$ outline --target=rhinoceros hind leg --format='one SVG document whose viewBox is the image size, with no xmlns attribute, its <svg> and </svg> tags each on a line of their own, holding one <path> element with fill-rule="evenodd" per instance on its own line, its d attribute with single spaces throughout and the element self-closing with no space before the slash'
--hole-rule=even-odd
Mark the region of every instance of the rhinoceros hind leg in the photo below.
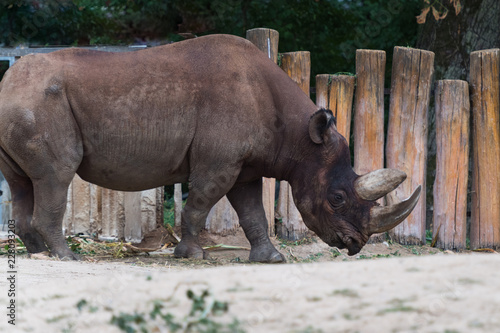
<svg viewBox="0 0 500 333">
<path fill-rule="evenodd" d="M 269 238 L 268 233 L 268 226 L 262 202 L 262 179 L 243 185 L 236 185 L 227 195 L 231 204 L 238 214 L 239 222 L 243 229 L 247 238 L 251 245 L 249 260 L 254 262 L 273 263 L 281 263 L 286 261 L 285 257 L 274 247 Z"/>
<path fill-rule="evenodd" d="M 79 256 L 72 252 L 69 248 L 64 237 L 62 230 L 62 222 L 66 207 L 67 197 L 67 191 L 71 178 L 66 182 L 60 182 L 61 178 L 47 177 L 34 181 L 34 186 L 35 204 L 32 225 L 42 236 L 50 251 L 51 255 L 55 256 L 63 260 L 80 260 Z"/>
<path fill-rule="evenodd" d="M 20 237 L 29 253 L 38 253 L 48 251 L 42 237 L 31 225 L 33 210 L 34 199 L 33 194 L 33 186 L 31 180 L 27 177 L 22 176 L 18 174 L 11 168 L 9 164 L 14 163 L 0 148 L 0 166 L 9 185 L 13 206 L 13 210 L 12 217 L 15 221 L 15 233 Z"/>
</svg>

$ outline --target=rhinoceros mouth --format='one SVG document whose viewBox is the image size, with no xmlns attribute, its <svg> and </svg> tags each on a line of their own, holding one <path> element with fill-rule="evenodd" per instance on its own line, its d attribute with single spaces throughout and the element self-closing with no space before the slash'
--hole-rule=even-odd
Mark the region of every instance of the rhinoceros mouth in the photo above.
<svg viewBox="0 0 500 333">
<path fill-rule="evenodd" d="M 348 253 L 349 256 L 352 256 L 360 252 L 363 246 L 356 242 L 349 242 L 351 243 L 347 245 Z"/>
<path fill-rule="evenodd" d="M 352 237 L 347 236 L 337 232 L 336 234 L 338 238 L 335 246 L 340 249 L 342 249 L 347 248 L 348 252 L 348 255 L 351 256 L 356 254 L 360 252 L 366 242 L 363 243 Z"/>
</svg>

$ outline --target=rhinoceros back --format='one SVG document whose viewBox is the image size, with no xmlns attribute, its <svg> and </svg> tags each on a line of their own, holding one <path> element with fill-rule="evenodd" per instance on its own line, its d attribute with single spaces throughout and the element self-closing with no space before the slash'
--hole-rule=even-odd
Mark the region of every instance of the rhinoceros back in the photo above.
<svg viewBox="0 0 500 333">
<path fill-rule="evenodd" d="M 103 186 L 123 190 L 138 190 L 170 183 L 187 181 L 193 163 L 201 163 L 196 158 L 203 159 L 203 163 L 216 163 L 229 159 L 237 160 L 247 153 L 250 138 L 261 120 L 249 117 L 252 112 L 258 112 L 270 101 L 265 79 L 260 69 L 251 63 L 254 50 L 247 41 L 230 36 L 220 36 L 212 38 L 206 37 L 195 43 L 183 42 L 135 52 L 113 53 L 73 49 L 53 53 L 46 56 L 51 66 L 58 68 L 58 78 L 54 81 L 61 82 L 73 116 L 79 128 L 83 147 L 83 159 L 77 172 L 84 179 Z"/>
</svg>

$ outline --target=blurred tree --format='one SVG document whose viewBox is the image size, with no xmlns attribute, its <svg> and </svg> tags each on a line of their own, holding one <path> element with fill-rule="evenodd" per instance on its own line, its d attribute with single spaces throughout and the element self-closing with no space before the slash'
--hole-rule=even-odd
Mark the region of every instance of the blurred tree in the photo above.
<svg viewBox="0 0 500 333">
<path fill-rule="evenodd" d="M 443 20 L 437 20 L 429 15 L 419 33 L 417 47 L 432 51 L 436 54 L 435 61 L 436 79 L 468 79 L 470 59 L 470 52 L 478 50 L 500 47 L 500 25 L 498 21 L 500 14 L 500 0 L 460 0 L 461 9 L 457 15 L 453 5 L 457 2 L 441 0 L 442 6 L 448 10 L 448 14 Z"/>
<path fill-rule="evenodd" d="M 176 0 L 15 0 L 0 0 L 0 43 L 9 46 L 14 46 L 20 43 L 62 45 L 115 44 L 144 43 L 156 44 L 183 39 L 175 33 L 189 32 L 199 35 L 215 33 L 227 33 L 244 36 L 247 29 L 258 27 L 268 27 L 280 31 L 280 52 L 306 50 L 311 51 L 313 76 L 318 73 L 353 72 L 356 48 L 373 48 L 386 50 L 390 62 L 393 45 L 414 46 L 418 28 L 414 18 L 419 12 L 419 0 L 293 0 L 194 0 L 190 1 Z"/>
<path fill-rule="evenodd" d="M 266 27 L 275 29 L 280 32 L 279 51 L 284 52 L 307 50 L 311 52 L 312 70 L 312 77 L 319 73 L 354 72 L 355 49 L 362 48 L 382 49 L 388 51 L 389 65 L 392 58 L 392 48 L 396 45 L 415 46 L 418 27 L 414 19 L 419 10 L 419 0 L 400 1 L 396 0 L 298 0 L 294 1 L 278 0 L 269 1 L 261 0 L 231 0 L 227 1 L 215 0 L 188 1 L 173 1 L 182 18 L 182 22 L 179 27 L 182 32 L 190 31 L 196 34 L 213 33 L 228 33 L 244 36 L 247 29 L 258 27 Z"/>
<path fill-rule="evenodd" d="M 435 80 L 450 79 L 456 79 L 469 80 L 470 55 L 471 51 L 500 47 L 500 25 L 498 21 L 500 14 L 500 0 L 441 0 L 438 7 L 431 11 L 430 2 L 423 0 L 423 12 L 418 19 L 423 24 L 418 35 L 417 47 L 435 52 Z M 429 142 L 427 182 L 431 185 L 434 181 L 436 164 L 436 146 L 435 113 L 433 106 L 429 110 Z M 429 210 L 432 206 L 432 190 L 429 186 L 427 196 Z M 432 212 L 428 211 L 428 221 L 432 221 Z M 436 10 L 440 11 L 431 15 Z M 421 19 L 425 16 L 425 20 Z M 438 16 L 446 16 L 441 18 Z"/>
</svg>

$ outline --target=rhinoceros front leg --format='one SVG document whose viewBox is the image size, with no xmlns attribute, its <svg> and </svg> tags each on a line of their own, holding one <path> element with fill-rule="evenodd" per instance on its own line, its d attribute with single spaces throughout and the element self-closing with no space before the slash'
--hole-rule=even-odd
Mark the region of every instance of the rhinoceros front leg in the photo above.
<svg viewBox="0 0 500 333">
<path fill-rule="evenodd" d="M 184 258 L 207 259 L 208 255 L 199 244 L 198 237 L 199 233 L 203 230 L 210 207 L 207 212 L 205 208 L 201 210 L 192 207 L 189 203 L 189 197 L 183 210 L 181 216 L 181 225 L 182 237 L 180 242 L 176 247 L 174 251 L 174 257 Z"/>
<path fill-rule="evenodd" d="M 284 256 L 278 252 L 271 242 L 268 235 L 268 225 L 262 201 L 262 179 L 243 185 L 236 185 L 227 195 L 228 199 L 238 215 L 240 224 L 244 230 L 245 234 L 251 245 L 251 249 L 249 259 L 250 261 L 270 263 L 280 263 L 286 261 Z"/>
</svg>

